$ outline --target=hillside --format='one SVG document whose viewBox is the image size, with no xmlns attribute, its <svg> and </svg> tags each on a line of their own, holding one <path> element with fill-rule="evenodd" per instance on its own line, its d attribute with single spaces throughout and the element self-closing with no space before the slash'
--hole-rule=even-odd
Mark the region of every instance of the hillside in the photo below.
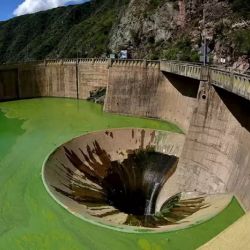
<svg viewBox="0 0 250 250">
<path fill-rule="evenodd" d="M 90 2 L 74 6 L 63 7 L 30 15 L 17 17 L 5 22 L 0 22 L 0 63 L 28 60 L 34 60 L 48 58 L 77 57 L 97 57 L 112 51 L 117 52 L 123 48 L 130 48 L 133 57 L 140 58 L 156 59 L 160 58 L 198 61 L 200 48 L 202 44 L 203 16 L 204 0 L 94 0 Z M 240 59 L 241 63 L 247 63 L 250 56 L 250 0 L 206 0 L 206 28 L 209 47 L 211 51 L 210 60 L 217 64 L 223 57 L 228 65 L 233 63 Z"/>
<path fill-rule="evenodd" d="M 0 62 L 11 62 L 27 60 L 35 60 L 47 58 L 76 57 L 77 55 L 82 57 L 86 56 L 90 57 L 99 56 L 104 52 L 106 52 L 109 34 L 111 28 L 116 22 L 123 5 L 127 1 L 107 0 L 96 0 L 84 4 L 58 8 L 29 15 L 17 17 L 5 22 L 0 22 Z"/>
<path fill-rule="evenodd" d="M 203 17 L 203 11 L 204 5 L 202 0 L 148 0 L 140 1 L 140 5 L 137 0 L 131 0 L 125 14 L 121 17 L 119 26 L 113 31 L 110 43 L 110 47 L 115 50 L 123 46 L 125 47 L 129 45 L 133 48 L 133 53 L 135 57 L 145 57 L 155 59 L 162 57 L 167 59 L 195 61 L 199 60 L 199 53 L 202 43 Z M 228 63 L 234 63 L 241 55 L 249 58 L 250 52 L 250 0 L 233 0 L 229 1 L 217 0 L 206 0 L 205 9 L 207 42 L 211 51 L 210 59 L 217 63 L 222 58 L 226 59 Z"/>
</svg>

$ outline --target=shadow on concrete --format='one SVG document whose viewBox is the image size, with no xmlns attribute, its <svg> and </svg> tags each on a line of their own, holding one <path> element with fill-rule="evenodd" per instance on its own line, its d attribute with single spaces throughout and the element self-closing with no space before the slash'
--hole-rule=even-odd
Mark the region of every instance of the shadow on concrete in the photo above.
<svg viewBox="0 0 250 250">
<path fill-rule="evenodd" d="M 19 99 L 18 77 L 18 73 L 17 69 L 7 69 L 5 70 L 0 70 L 0 102 L 7 101 L 15 100 Z"/>
<path fill-rule="evenodd" d="M 240 124 L 250 132 L 250 103 L 249 101 L 226 90 L 214 86 L 215 90 L 220 97 L 223 102 Z"/>
<path fill-rule="evenodd" d="M 187 77 L 182 76 L 175 74 L 164 72 L 162 72 L 163 74 L 176 89 L 184 96 L 195 98 L 197 98 L 197 96 L 199 88 L 199 80 L 194 79 Z"/>
</svg>

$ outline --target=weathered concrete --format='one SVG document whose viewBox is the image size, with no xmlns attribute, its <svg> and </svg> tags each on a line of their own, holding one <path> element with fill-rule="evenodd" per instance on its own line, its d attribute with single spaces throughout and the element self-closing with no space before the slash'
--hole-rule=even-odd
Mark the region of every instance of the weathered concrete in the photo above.
<svg viewBox="0 0 250 250">
<path fill-rule="evenodd" d="M 161 61 L 160 67 L 161 71 L 172 73 L 180 75 L 187 77 L 193 78 L 198 80 L 202 80 L 201 79 L 202 66 L 200 65 L 185 63 L 181 63 L 177 61 L 163 61 L 165 60 Z"/>
<path fill-rule="evenodd" d="M 249 238 L 250 232 L 250 213 L 249 213 L 244 216 L 240 218 L 240 219 L 217 236 L 209 242 L 198 249 L 199 250 L 217 250 L 215 249 L 222 250 L 246 250 L 250 249 L 250 236 Z"/>
<path fill-rule="evenodd" d="M 78 78 L 79 94 L 79 98 L 82 99 L 86 99 L 89 97 L 89 93 L 94 90 L 100 87 L 106 87 L 108 83 L 108 64 L 107 60 L 103 59 L 82 59 L 79 61 L 78 68 Z"/>
<path fill-rule="evenodd" d="M 90 91 L 94 90 L 100 87 L 106 87 L 108 79 L 108 61 L 104 59 L 82 59 L 78 60 L 74 59 L 67 59 L 65 60 L 47 60 L 39 62 L 33 62 L 17 65 L 8 65 L 0 66 L 0 100 L 7 100 L 27 98 L 52 96 L 55 97 L 64 97 L 86 99 L 90 96 Z"/>
<path fill-rule="evenodd" d="M 9 68 L 10 69 L 6 69 L 0 70 L 0 101 L 10 100 L 15 99 L 17 99 L 19 95 L 18 92 L 18 72 L 14 67 L 13 69 Z"/>
<path fill-rule="evenodd" d="M 220 89 L 216 89 L 211 85 L 202 83 L 200 89 L 197 107 L 194 112 L 179 165 L 178 172 L 169 182 L 168 195 L 170 196 L 178 190 L 198 191 L 207 193 L 228 192 L 234 192 L 248 210 L 250 207 L 250 198 L 249 194 L 250 182 L 250 135 L 249 131 L 250 125 L 249 108 L 245 106 L 247 102 L 244 99 L 228 93 Z"/>
<path fill-rule="evenodd" d="M 139 116 L 150 117 L 171 121 L 181 127 L 185 131 L 187 131 L 189 127 L 189 123 L 193 112 L 193 108 L 195 103 L 199 85 L 199 82 L 189 78 L 186 83 L 189 88 L 182 87 L 183 78 L 167 74 L 163 74 L 160 70 L 159 63 L 155 62 L 129 61 L 115 61 L 109 69 L 109 76 L 106 102 L 104 108 L 105 111 Z"/>
<path fill-rule="evenodd" d="M 35 65 L 31 64 L 26 64 L 28 65 L 21 65 L 17 66 L 18 74 L 18 81 L 19 97 L 20 99 L 24 98 L 28 98 L 44 96 L 48 95 L 48 94 L 45 82 L 46 76 L 45 66 L 39 64 Z"/>
<path fill-rule="evenodd" d="M 45 94 L 48 96 L 63 97 L 77 98 L 77 77 L 76 62 L 73 60 L 67 60 L 63 62 L 63 63 L 59 61 L 58 63 L 48 62 L 45 67 L 46 78 L 44 84 L 46 90 Z"/>
<path fill-rule="evenodd" d="M 250 126 L 249 105 L 247 100 L 224 90 L 225 86 L 218 88 L 210 84 L 206 81 L 200 84 L 199 91 L 196 92 L 196 82 L 190 83 L 190 77 L 207 80 L 210 78 L 206 76 L 207 68 L 200 71 L 194 67 L 186 68 L 184 75 L 189 77 L 184 79 L 177 76 L 178 70 L 173 70 L 173 74 L 163 74 L 158 70 L 157 66 L 151 67 L 139 63 L 134 64 L 127 62 L 121 62 L 113 65 L 110 71 L 108 90 L 105 108 L 106 111 L 165 119 L 176 123 L 186 132 L 187 137 L 177 173 L 168 183 L 165 190 L 162 190 L 165 196 L 169 197 L 181 190 L 190 191 L 197 191 L 209 193 L 230 192 L 234 192 L 248 210 L 250 207 L 250 196 L 247 194 L 250 187 L 250 153 L 248 149 L 250 148 Z M 188 90 L 192 89 L 188 94 Z M 246 93 L 242 96 L 246 97 Z"/>
<path fill-rule="evenodd" d="M 221 71 L 217 69 L 204 67 L 200 65 L 182 64 L 178 62 L 166 62 L 135 60 L 127 60 L 83 59 L 73 60 L 50 60 L 43 62 L 37 62 L 18 65 L 4 65 L 0 67 L 0 100 L 47 96 L 68 97 L 86 99 L 90 91 L 98 87 L 107 87 L 107 94 L 104 107 L 105 111 L 139 116 L 152 117 L 170 121 L 180 126 L 186 134 L 186 140 L 180 161 L 177 173 L 169 182 L 171 188 L 165 187 L 164 196 L 170 196 L 179 191 L 200 191 L 209 193 L 232 192 L 236 194 L 247 209 L 250 209 L 250 196 L 248 191 L 250 187 L 250 114 L 249 94 L 250 89 L 249 76 L 235 74 L 231 72 Z"/>
<path fill-rule="evenodd" d="M 216 69 L 210 69 L 210 82 L 216 86 L 220 87 L 227 90 L 248 100 L 250 100 L 250 76 L 248 75 L 244 75 Z"/>
<path fill-rule="evenodd" d="M 192 78 L 203 81 L 207 81 L 208 80 L 214 85 L 227 90 L 246 99 L 250 100 L 250 76 L 248 75 L 241 74 L 227 70 L 218 69 L 218 68 L 204 66 L 197 64 L 184 63 L 176 61 L 166 61 L 162 60 L 160 64 L 161 71 L 172 73 Z"/>
<path fill-rule="evenodd" d="M 92 133 L 78 137 L 62 145 L 52 153 L 43 168 L 43 178 L 45 186 L 54 199 L 75 215 L 93 223 L 101 222 L 105 224 L 132 231 L 133 230 L 146 228 L 151 230 L 164 231 L 180 229 L 201 223 L 213 217 L 227 207 L 233 197 L 229 194 L 206 196 L 199 193 L 181 193 L 180 202 L 175 216 L 170 216 L 176 212 L 173 208 L 168 215 L 169 220 L 161 220 L 159 216 L 153 223 L 149 222 L 154 218 L 155 212 L 148 214 L 146 209 L 150 202 L 154 206 L 160 203 L 160 208 L 166 201 L 166 196 L 158 196 L 159 191 L 171 175 L 175 175 L 178 158 L 180 156 L 185 138 L 184 134 L 179 134 L 149 129 L 115 129 Z M 144 200 L 142 212 L 138 218 L 136 214 L 127 213 L 112 199 L 117 191 L 118 196 L 125 199 L 129 196 L 126 206 L 134 206 L 129 193 L 134 192 L 137 200 L 143 199 L 144 192 L 157 199 Z M 176 216 L 180 218 L 175 224 Z M 137 165 L 139 160 L 143 165 Z M 109 196 L 109 189 L 113 195 Z M 197 199 L 201 204 L 197 206 Z M 182 200 L 189 205 L 182 204 Z M 161 174 L 164 168 L 165 174 Z M 139 197 L 139 191 L 143 197 Z M 186 212 L 180 212 L 182 208 Z M 139 153 L 139 158 L 135 157 Z M 147 164 L 152 161 L 152 164 Z"/>
<path fill-rule="evenodd" d="M 115 80 L 118 74 L 114 71 L 110 74 L 109 66 L 111 68 L 123 65 L 124 69 L 121 74 L 126 73 L 126 66 L 131 70 L 131 65 L 136 66 L 140 65 L 147 68 L 147 74 L 144 74 L 144 78 L 137 78 L 137 80 L 144 81 L 151 81 L 149 69 L 153 67 L 160 68 L 161 71 L 198 80 L 206 81 L 209 79 L 211 83 L 217 86 L 250 100 L 250 76 L 239 74 L 224 70 L 220 70 L 216 68 L 204 67 L 198 64 L 194 64 L 171 61 L 154 61 L 132 60 L 120 60 L 94 59 L 67 59 L 63 60 L 49 60 L 33 62 L 17 65 L 0 65 L 1 88 L 6 90 L 6 76 L 8 73 L 8 78 L 12 87 L 8 86 L 8 91 L 4 98 L 13 99 L 17 98 L 16 87 L 13 87 L 15 82 L 21 85 L 18 89 L 21 89 L 20 98 L 26 98 L 40 96 L 77 97 L 84 99 L 89 98 L 89 92 L 99 87 L 107 87 L 108 79 Z M 20 73 L 18 78 L 15 71 Z M 120 75 L 119 77 L 123 78 L 127 76 Z M 112 73 L 117 75 L 113 77 Z M 131 76 L 129 81 L 132 81 Z"/>
</svg>

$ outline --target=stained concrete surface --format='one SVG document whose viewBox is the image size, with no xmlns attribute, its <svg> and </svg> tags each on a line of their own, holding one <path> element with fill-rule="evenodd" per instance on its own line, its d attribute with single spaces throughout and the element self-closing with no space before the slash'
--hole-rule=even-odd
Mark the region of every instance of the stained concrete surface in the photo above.
<svg viewBox="0 0 250 250">
<path fill-rule="evenodd" d="M 211 239 L 245 213 L 234 199 L 222 213 L 207 222 L 191 228 L 174 232 L 155 234 L 144 233 L 130 234 L 103 228 L 83 221 L 70 214 L 56 203 L 46 192 L 41 179 L 41 168 L 44 160 L 54 149 L 72 138 L 94 130 L 103 130 L 118 127 L 136 127 L 153 128 L 159 130 L 179 131 L 176 126 L 164 122 L 106 114 L 101 111 L 101 106 L 86 102 L 66 99 L 46 99 L 48 98 L 0 103 L 1 112 L 12 125 L 0 130 L 0 143 L 9 148 L 1 155 L 0 164 L 1 187 L 0 192 L 1 203 L 0 222 L 0 249 L 43 249 L 78 249 L 158 249 L 184 249 L 194 249 Z M 14 130 L 21 131 L 15 134 L 15 140 L 7 135 Z"/>
<path fill-rule="evenodd" d="M 162 190 L 171 176 L 175 174 L 178 163 L 178 158 L 181 153 L 185 138 L 183 134 L 173 133 L 148 129 L 141 129 L 132 128 L 128 129 L 115 129 L 92 133 L 74 139 L 64 144 L 54 151 L 44 165 L 43 174 L 44 183 L 51 196 L 72 213 L 91 222 L 98 222 L 132 231 L 136 231 L 149 228 L 159 231 L 175 230 L 198 224 L 211 218 L 226 208 L 232 199 L 231 195 L 208 196 L 202 193 L 177 194 L 168 201 Z M 157 206 L 161 209 L 156 211 Z"/>
<path fill-rule="evenodd" d="M 198 249 L 201 250 L 229 250 L 227 249 L 234 250 L 249 250 L 250 248 L 250 236 L 249 238 L 250 232 L 250 214 L 248 213 L 245 215 L 213 239 L 209 242 L 203 246 Z"/>
</svg>

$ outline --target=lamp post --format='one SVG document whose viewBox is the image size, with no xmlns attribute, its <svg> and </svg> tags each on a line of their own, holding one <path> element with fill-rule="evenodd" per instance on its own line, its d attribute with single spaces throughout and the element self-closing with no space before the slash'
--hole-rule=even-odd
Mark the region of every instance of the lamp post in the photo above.
<svg viewBox="0 0 250 250">
<path fill-rule="evenodd" d="M 204 0 L 203 3 L 203 42 L 204 46 L 203 50 L 204 48 L 203 55 L 203 63 L 205 67 L 207 60 L 207 48 L 206 33 L 206 23 L 205 25 L 206 19 L 206 0 Z"/>
</svg>

